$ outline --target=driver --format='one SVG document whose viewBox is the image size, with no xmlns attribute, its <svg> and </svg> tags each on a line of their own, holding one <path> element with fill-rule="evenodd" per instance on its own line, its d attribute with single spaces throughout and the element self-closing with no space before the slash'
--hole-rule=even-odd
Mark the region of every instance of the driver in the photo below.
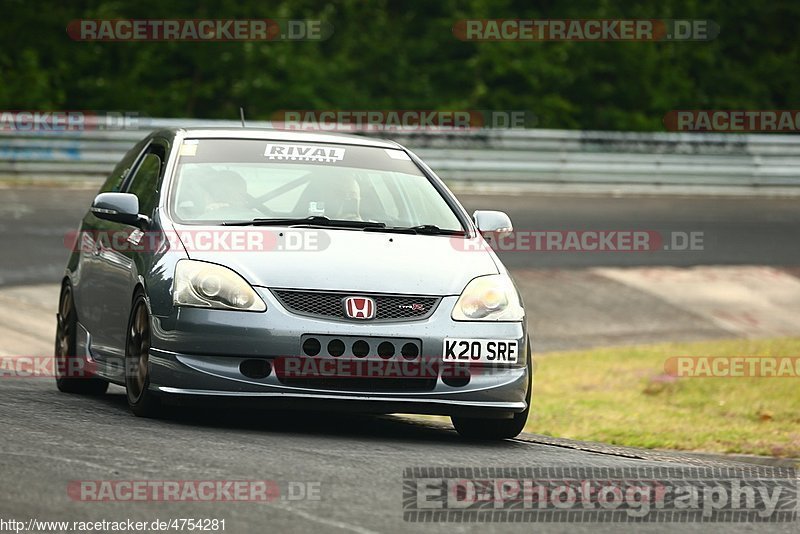
<svg viewBox="0 0 800 534">
<path fill-rule="evenodd" d="M 229 170 L 219 171 L 207 179 L 203 187 L 205 195 L 205 213 L 217 211 L 222 209 L 249 210 L 252 197 L 247 193 L 247 186 L 245 181 L 238 173 Z"/>
<path fill-rule="evenodd" d="M 361 192 L 359 183 L 354 177 L 348 176 L 343 179 L 341 191 L 341 203 L 337 212 L 333 218 L 344 220 L 355 220 L 359 221 L 363 220 L 360 213 L 361 199 Z"/>
<path fill-rule="evenodd" d="M 360 221 L 364 219 L 360 213 L 361 207 L 361 190 L 360 185 L 356 178 L 350 175 L 332 177 L 328 175 L 312 177 L 306 191 L 300 201 L 299 205 L 300 209 L 307 210 L 307 215 L 321 215 L 332 219 Z"/>
</svg>

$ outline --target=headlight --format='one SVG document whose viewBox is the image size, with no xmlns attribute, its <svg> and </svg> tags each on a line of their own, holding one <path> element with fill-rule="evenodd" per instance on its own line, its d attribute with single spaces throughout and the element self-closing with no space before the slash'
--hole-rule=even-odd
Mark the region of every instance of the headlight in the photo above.
<svg viewBox="0 0 800 534">
<path fill-rule="evenodd" d="M 466 287 L 459 298 L 452 313 L 452 319 L 460 321 L 521 321 L 524 316 L 524 310 L 521 304 L 519 296 L 510 278 L 505 274 L 483 276 L 473 279 Z"/>
<path fill-rule="evenodd" d="M 188 306 L 247 311 L 262 312 L 266 310 L 266 305 L 251 286 L 239 275 L 231 269 L 215 264 L 191 260 L 180 260 L 176 265 L 173 294 L 173 303 L 178 306 Z"/>
</svg>

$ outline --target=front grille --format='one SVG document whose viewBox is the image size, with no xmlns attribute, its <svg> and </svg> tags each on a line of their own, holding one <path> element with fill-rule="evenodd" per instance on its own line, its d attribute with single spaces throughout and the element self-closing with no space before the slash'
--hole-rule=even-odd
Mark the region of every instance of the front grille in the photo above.
<svg viewBox="0 0 800 534">
<path fill-rule="evenodd" d="M 439 304 L 440 298 L 428 296 L 392 295 L 346 292 L 336 292 L 301 290 L 282 290 L 271 290 L 275 296 L 288 311 L 299 315 L 350 320 L 346 317 L 343 300 L 347 297 L 357 296 L 369 297 L 375 300 L 375 317 L 371 321 L 397 321 L 420 320 L 429 317 Z"/>
</svg>

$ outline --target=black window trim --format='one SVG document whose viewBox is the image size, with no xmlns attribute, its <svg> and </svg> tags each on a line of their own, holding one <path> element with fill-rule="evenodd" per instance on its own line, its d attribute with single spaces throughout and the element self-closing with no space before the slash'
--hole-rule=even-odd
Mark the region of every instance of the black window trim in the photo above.
<svg viewBox="0 0 800 534">
<path fill-rule="evenodd" d="M 166 163 L 166 159 L 169 154 L 169 143 L 165 138 L 159 137 L 155 137 L 149 141 L 137 157 L 134 163 L 129 170 L 124 178 L 119 190 L 120 192 L 129 193 L 133 180 L 147 154 L 154 153 L 153 148 L 157 147 L 163 151 L 163 155 L 156 153 L 161 159 L 161 165 L 158 177 L 159 181 L 163 180 Z"/>
</svg>

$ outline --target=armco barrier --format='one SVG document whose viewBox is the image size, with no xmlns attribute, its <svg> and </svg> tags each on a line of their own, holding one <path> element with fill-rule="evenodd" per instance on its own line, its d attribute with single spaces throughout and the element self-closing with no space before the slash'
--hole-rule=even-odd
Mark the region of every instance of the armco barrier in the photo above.
<svg viewBox="0 0 800 534">
<path fill-rule="evenodd" d="M 393 139 L 408 146 L 427 161 L 433 169 L 449 182 L 486 184 L 531 183 L 678 185 L 800 187 L 800 136 L 780 134 L 632 133 L 622 132 L 543 130 L 486 130 L 467 131 L 409 131 L 361 133 L 367 135 Z M 44 179 L 98 178 L 108 173 L 124 152 L 148 131 L 169 126 L 218 126 L 241 127 L 238 121 L 163 119 L 139 119 L 137 129 L 110 131 L 52 132 L 29 132 L 0 130 L 0 176 Z M 270 127 L 268 122 L 249 122 L 248 127 Z"/>
</svg>

